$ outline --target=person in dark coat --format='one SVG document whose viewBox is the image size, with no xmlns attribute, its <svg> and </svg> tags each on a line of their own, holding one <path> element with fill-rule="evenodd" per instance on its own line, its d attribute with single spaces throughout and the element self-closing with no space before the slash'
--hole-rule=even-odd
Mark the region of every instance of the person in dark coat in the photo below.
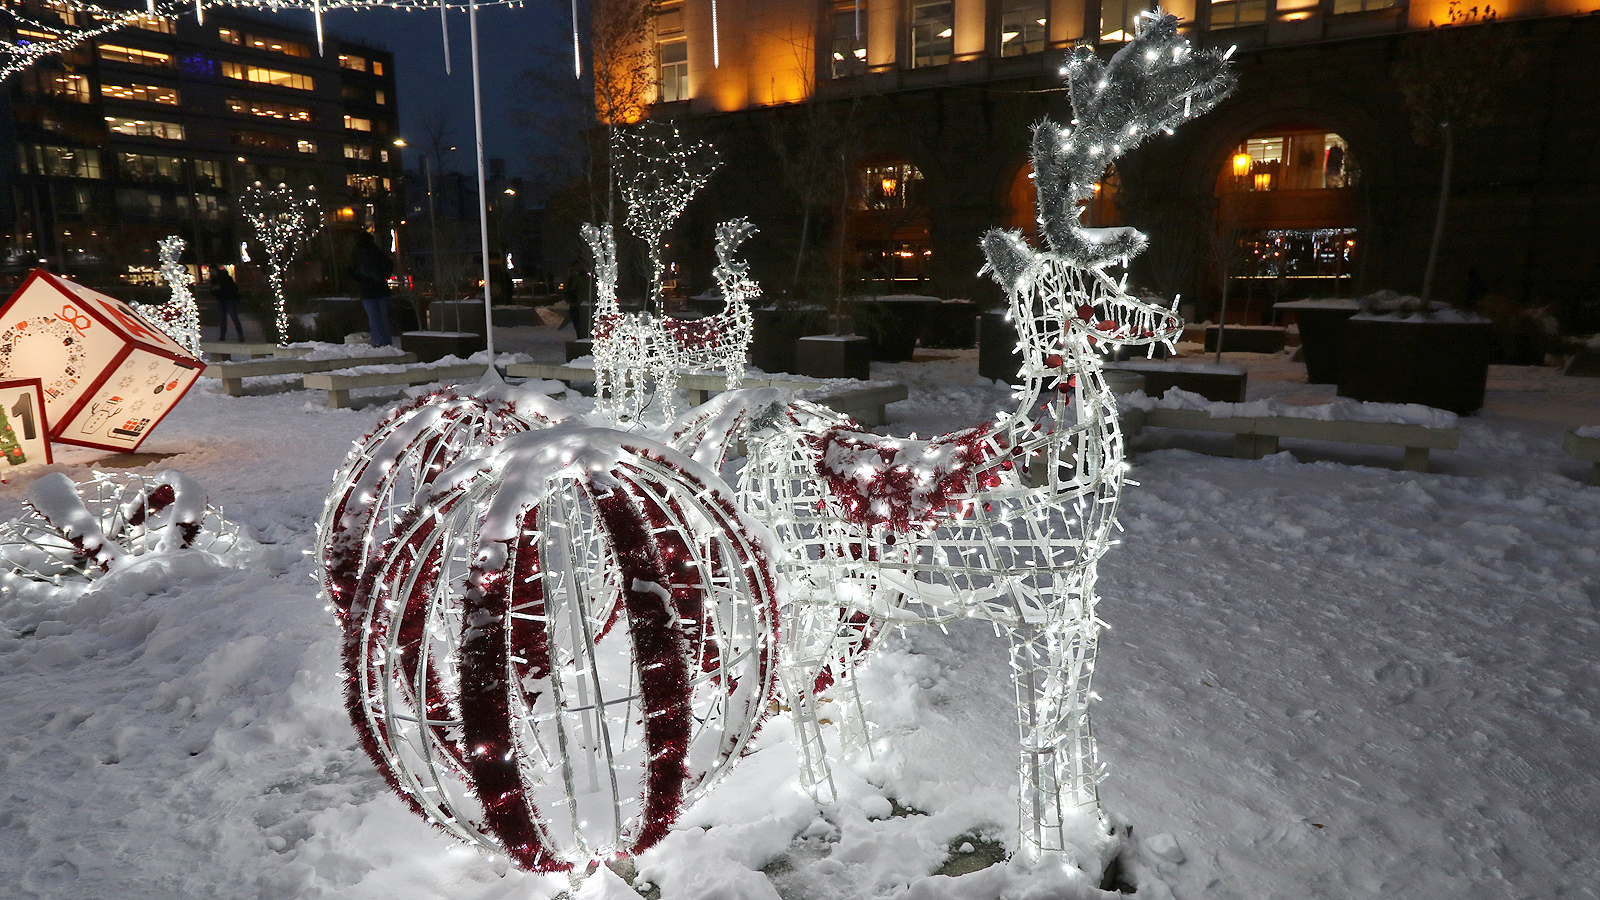
<svg viewBox="0 0 1600 900">
<path fill-rule="evenodd" d="M 219 341 L 226 341 L 227 326 L 230 316 L 234 324 L 238 342 L 245 340 L 238 312 L 238 307 L 241 297 L 238 285 L 226 269 L 219 266 L 212 274 L 209 282 L 213 297 L 217 305 L 221 327 Z"/>
<path fill-rule="evenodd" d="M 369 321 L 370 345 L 375 346 L 388 346 L 393 342 L 389 316 L 390 290 L 388 281 L 394 270 L 392 259 L 378 246 L 371 232 L 361 231 L 357 236 L 349 274 L 357 283 L 361 300 Z"/>
</svg>

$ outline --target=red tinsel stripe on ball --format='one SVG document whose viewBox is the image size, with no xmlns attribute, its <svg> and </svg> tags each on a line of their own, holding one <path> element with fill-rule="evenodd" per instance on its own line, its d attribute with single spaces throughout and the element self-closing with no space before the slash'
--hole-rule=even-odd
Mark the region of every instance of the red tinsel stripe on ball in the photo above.
<svg viewBox="0 0 1600 900">
<path fill-rule="evenodd" d="M 507 572 L 474 566 L 463 604 L 463 623 L 459 651 L 462 717 L 468 769 L 484 813 L 484 826 L 497 838 L 515 863 L 536 872 L 569 871 L 573 864 L 559 859 L 550 851 L 523 782 L 512 716 L 508 627 L 512 589 Z M 536 507 L 524 513 L 523 530 L 535 528 L 538 512 Z M 518 549 L 508 540 L 505 558 L 508 562 Z M 533 664 L 549 671 L 549 656 Z"/>
<path fill-rule="evenodd" d="M 633 853 L 641 852 L 665 837 L 680 810 L 687 773 L 685 763 L 691 731 L 691 712 L 688 700 L 689 673 L 684 650 L 686 643 L 680 620 L 687 617 L 677 605 L 650 588 L 664 589 L 670 581 L 655 531 L 668 523 L 661 507 L 652 497 L 631 494 L 619 485 L 595 496 L 596 508 L 619 564 L 623 603 L 627 611 L 649 755 L 643 813 L 644 826 L 630 848 Z"/>
</svg>

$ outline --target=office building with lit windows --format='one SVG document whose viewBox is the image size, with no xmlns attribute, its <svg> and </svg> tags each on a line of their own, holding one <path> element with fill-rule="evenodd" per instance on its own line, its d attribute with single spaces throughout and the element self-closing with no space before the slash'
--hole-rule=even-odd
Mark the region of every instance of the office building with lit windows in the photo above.
<svg viewBox="0 0 1600 900">
<path fill-rule="evenodd" d="M 203 21 L 152 17 L 43 62 L 0 85 L 0 131 L 12 152 L 0 158 L 0 266 L 11 279 L 40 263 L 100 287 L 156 283 L 156 241 L 172 233 L 186 238 L 196 267 L 238 263 L 245 232 L 234 205 L 242 188 L 253 181 L 316 187 L 328 230 L 307 254 L 310 281 L 339 278 L 341 259 L 358 227 L 376 230 L 386 245 L 398 215 L 400 157 L 394 145 L 398 130 L 393 55 L 384 49 L 329 36 L 319 56 L 314 33 L 271 17 L 208 9 Z M 61 9 L 66 25 L 75 13 Z"/>
<path fill-rule="evenodd" d="M 993 297 L 996 288 L 980 277 L 979 237 L 990 226 L 1034 227 L 1028 126 L 1045 115 L 1064 122 L 1072 117 L 1059 72 L 1065 55 L 1084 44 L 1107 57 L 1127 41 L 1150 4 L 1126 0 L 719 0 L 715 30 L 710 0 L 664 3 L 658 21 L 659 94 L 652 116 L 678 119 L 718 144 L 726 163 L 680 233 L 694 271 L 708 272 L 710 222 L 748 213 L 764 234 L 748 248 L 769 291 L 789 288 L 802 244 L 819 256 L 798 270 L 843 269 L 845 276 L 946 297 Z M 1175 0 L 1164 6 L 1198 45 L 1235 47 L 1239 90 L 1212 113 L 1131 153 L 1108 175 L 1084 215 L 1089 224 L 1135 224 L 1155 239 L 1133 273 L 1141 286 L 1198 301 L 1191 313 L 1206 316 L 1225 276 L 1252 298 L 1256 317 L 1276 298 L 1419 289 L 1441 184 L 1442 152 L 1416 142 L 1394 69 L 1409 42 L 1436 40 L 1459 6 L 1436 0 Z M 1592 0 L 1514 0 L 1493 5 L 1496 21 L 1450 27 L 1491 29 L 1525 51 L 1526 64 L 1490 124 L 1460 133 L 1435 297 L 1452 300 L 1472 280 L 1517 302 L 1600 304 L 1600 259 L 1594 222 L 1600 221 L 1600 65 L 1600 4 Z M 807 172 L 801 147 L 826 146 L 830 134 L 849 192 L 825 203 L 804 185 L 826 184 L 825 173 Z"/>
</svg>

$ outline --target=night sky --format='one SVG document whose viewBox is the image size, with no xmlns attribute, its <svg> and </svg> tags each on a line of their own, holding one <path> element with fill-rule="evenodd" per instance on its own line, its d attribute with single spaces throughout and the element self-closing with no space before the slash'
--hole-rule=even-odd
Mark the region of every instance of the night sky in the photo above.
<svg viewBox="0 0 1600 900">
<path fill-rule="evenodd" d="M 423 141 L 421 118 L 433 109 L 447 111 L 453 141 L 461 150 L 446 159 L 445 168 L 466 172 L 473 171 L 472 140 L 473 131 L 469 31 L 466 12 L 451 13 L 452 75 L 445 75 L 438 11 L 417 12 L 343 10 L 325 15 L 326 29 L 343 36 L 380 43 L 395 52 L 401 135 L 415 146 Z M 512 124 L 513 105 L 535 103 L 538 99 L 517 87 L 517 74 L 536 65 L 552 71 L 562 66 L 571 78 L 571 36 L 570 5 L 562 0 L 533 0 L 525 8 L 487 7 L 479 10 L 480 53 L 482 70 L 486 158 L 504 157 L 510 174 L 528 174 L 527 145 L 533 135 Z M 409 169 L 417 165 L 415 154 L 407 151 L 405 163 Z"/>
</svg>

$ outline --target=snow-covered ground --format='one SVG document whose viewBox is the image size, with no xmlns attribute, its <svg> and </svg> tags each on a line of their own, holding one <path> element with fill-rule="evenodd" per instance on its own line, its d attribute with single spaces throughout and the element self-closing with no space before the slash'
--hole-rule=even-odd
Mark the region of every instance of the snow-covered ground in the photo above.
<svg viewBox="0 0 1600 900">
<path fill-rule="evenodd" d="M 1291 450 L 1256 462 L 1220 458 L 1226 438 L 1171 432 L 1141 437 L 1122 516 L 1128 534 L 1101 564 L 1103 636 L 1096 727 L 1109 775 L 1101 790 L 1107 810 L 1143 841 L 1142 896 L 1192 898 L 1431 898 L 1600 897 L 1600 488 L 1582 487 L 1588 467 L 1559 453 L 1563 430 L 1600 424 L 1600 379 L 1564 379 L 1548 370 L 1495 369 L 1487 411 L 1461 420 L 1461 450 L 1435 453 L 1433 474 L 1398 472 L 1399 450 L 1285 441 Z M 431 830 L 392 797 L 357 745 L 340 703 L 336 629 L 309 576 L 313 525 L 334 468 L 381 409 L 329 410 L 307 391 L 227 398 L 204 380 L 142 448 L 196 477 L 257 543 L 240 569 L 179 557 L 121 571 L 81 598 L 46 604 L 0 596 L 0 896 L 67 898 L 281 897 L 540 898 L 566 888 L 566 879 L 510 872 Z M 874 756 L 841 772 L 842 803 L 821 810 L 797 792 L 786 721 L 774 720 L 751 757 L 640 864 L 664 898 L 982 898 L 1062 895 L 1003 866 L 953 878 L 933 872 L 1014 843 L 1012 694 L 1003 639 L 974 622 L 886 639 L 863 679 L 879 738 Z M 874 376 L 907 382 L 912 398 L 890 407 L 893 432 L 928 434 L 981 422 L 1009 401 L 1006 389 L 977 380 L 970 352 L 874 369 Z M 1281 357 L 1226 356 L 1251 370 L 1251 398 L 1314 405 L 1332 396 Z M 499 349 L 555 359 L 559 336 L 542 329 L 500 329 Z M 0 519 L 14 516 L 36 469 L 0 486 Z M 68 450 L 56 468 L 81 476 L 95 454 Z"/>
</svg>

